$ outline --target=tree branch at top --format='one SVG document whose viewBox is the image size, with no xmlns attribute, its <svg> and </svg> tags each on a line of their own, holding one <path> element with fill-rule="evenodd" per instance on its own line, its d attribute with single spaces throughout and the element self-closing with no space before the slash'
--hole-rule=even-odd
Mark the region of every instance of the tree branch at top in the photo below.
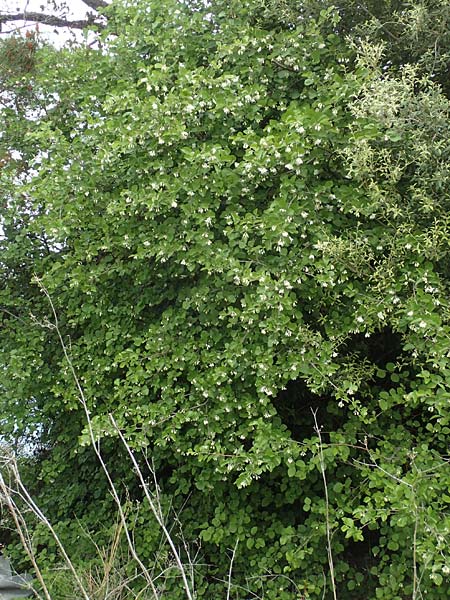
<svg viewBox="0 0 450 600">
<path fill-rule="evenodd" d="M 67 27 L 77 29 L 81 29 L 94 24 L 100 28 L 104 28 L 103 24 L 96 21 L 97 16 L 93 14 L 89 14 L 86 19 L 76 20 L 69 20 L 65 18 L 43 13 L 33 12 L 20 12 L 22 13 L 10 14 L 0 14 L 0 26 L 4 23 L 15 21 L 25 21 L 35 23 L 39 23 L 55 27 Z"/>
<path fill-rule="evenodd" d="M 56 27 L 67 27 L 77 29 L 81 29 L 94 24 L 100 28 L 104 28 L 104 24 L 96 20 L 100 16 L 88 11 L 84 19 L 69 20 L 65 17 L 52 14 L 36 12 L 30 12 L 25 10 L 14 14 L 4 13 L 0 12 L 0 33 L 4 23 L 19 21 L 31 22 Z M 81 0 L 86 7 L 97 11 L 110 5 L 104 0 Z"/>
<path fill-rule="evenodd" d="M 104 8 L 108 6 L 110 4 L 104 0 L 82 0 L 84 4 L 85 4 L 89 7 L 95 10 L 99 10 L 100 8 Z"/>
</svg>

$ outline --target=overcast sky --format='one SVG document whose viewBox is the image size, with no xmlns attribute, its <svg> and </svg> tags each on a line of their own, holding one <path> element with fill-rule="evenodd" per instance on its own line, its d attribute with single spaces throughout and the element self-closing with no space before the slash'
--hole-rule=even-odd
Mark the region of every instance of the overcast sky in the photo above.
<svg viewBox="0 0 450 600">
<path fill-rule="evenodd" d="M 0 8 L 2 11 L 6 11 L 14 13 L 17 12 L 23 12 L 24 10 L 40 12 L 53 12 L 51 8 L 47 11 L 42 11 L 41 6 L 47 6 L 47 0 L 0 0 Z M 87 8 L 80 0 L 70 0 L 66 3 L 70 6 L 69 14 L 72 16 L 83 16 Z"/>
</svg>

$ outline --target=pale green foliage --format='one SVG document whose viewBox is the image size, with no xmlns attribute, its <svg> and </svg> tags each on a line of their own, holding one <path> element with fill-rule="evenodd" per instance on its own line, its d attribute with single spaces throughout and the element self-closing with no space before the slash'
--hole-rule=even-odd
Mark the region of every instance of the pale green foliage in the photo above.
<svg viewBox="0 0 450 600">
<path fill-rule="evenodd" d="M 450 106 L 448 99 L 441 94 L 439 87 L 428 79 L 418 76 L 415 66 L 406 66 L 398 72 L 384 74 L 381 65 L 383 49 L 368 46 L 360 57 L 361 66 L 372 69 L 373 77 L 364 87 L 363 92 L 353 104 L 353 112 L 357 118 L 375 120 L 382 128 L 385 140 L 372 140 L 366 136 L 355 140 L 356 153 L 353 149 L 346 149 L 350 166 L 349 173 L 356 177 L 370 190 L 376 202 L 384 196 L 384 203 L 381 199 L 381 210 L 393 211 L 395 217 L 402 215 L 406 220 L 427 219 L 444 216 L 448 208 L 447 190 L 449 186 L 450 130 L 449 122 Z"/>
</svg>

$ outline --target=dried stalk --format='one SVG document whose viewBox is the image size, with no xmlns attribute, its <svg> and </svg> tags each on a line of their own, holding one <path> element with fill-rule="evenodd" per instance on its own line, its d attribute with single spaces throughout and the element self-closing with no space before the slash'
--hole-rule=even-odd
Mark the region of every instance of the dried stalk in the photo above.
<svg viewBox="0 0 450 600">
<path fill-rule="evenodd" d="M 329 508 L 329 503 L 328 488 L 326 476 L 326 470 L 323 453 L 323 447 L 321 433 L 317 420 L 317 411 L 312 410 L 313 418 L 314 416 L 315 430 L 319 439 L 319 451 L 320 467 L 324 484 L 325 504 L 326 531 L 327 543 L 327 551 L 331 582 L 333 594 L 333 599 L 337 600 L 337 594 L 335 581 L 334 566 L 331 539 L 331 530 Z"/>
</svg>

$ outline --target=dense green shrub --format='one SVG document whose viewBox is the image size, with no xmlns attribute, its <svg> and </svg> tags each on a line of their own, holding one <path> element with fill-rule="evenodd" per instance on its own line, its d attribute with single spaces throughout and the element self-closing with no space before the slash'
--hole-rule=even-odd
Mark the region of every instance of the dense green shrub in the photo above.
<svg viewBox="0 0 450 600">
<path fill-rule="evenodd" d="M 268 599 L 332 598 L 328 551 L 332 553 L 338 597 L 347 599 L 446 599 L 450 590 L 447 435 L 449 431 L 448 305 L 449 103 L 440 90 L 413 67 L 387 70 L 380 47 L 361 42 L 359 49 L 342 38 L 334 11 L 323 11 L 314 19 L 289 18 L 273 27 L 260 1 L 214 3 L 209 7 L 167 0 L 116 3 L 104 35 L 104 52 L 85 49 L 56 52 L 43 49 L 30 112 L 6 111 L 2 147 L 22 153 L 2 171 L 4 237 L 1 266 L 1 307 L 2 422 L 5 433 L 26 436 L 36 429 L 39 439 L 31 486 L 78 564 L 89 563 L 92 544 L 79 542 L 81 526 L 106 541 L 115 509 L 103 474 L 92 451 L 79 394 L 59 340 L 45 289 L 56 309 L 61 335 L 87 399 L 95 434 L 112 475 L 132 507 L 139 506 L 134 529 L 139 556 L 152 565 L 161 537 L 108 416 L 112 414 L 132 448 L 153 460 L 165 506 L 179 515 L 176 530 L 196 558 L 195 574 L 198 598 L 225 598 L 231 550 L 235 548 L 231 598 L 262 597 Z M 49 566 L 59 559 L 44 529 L 38 528 L 35 547 Z M 184 598 L 178 578 L 165 582 L 167 599 Z M 17 147 L 19 126 L 26 143 Z"/>
</svg>

